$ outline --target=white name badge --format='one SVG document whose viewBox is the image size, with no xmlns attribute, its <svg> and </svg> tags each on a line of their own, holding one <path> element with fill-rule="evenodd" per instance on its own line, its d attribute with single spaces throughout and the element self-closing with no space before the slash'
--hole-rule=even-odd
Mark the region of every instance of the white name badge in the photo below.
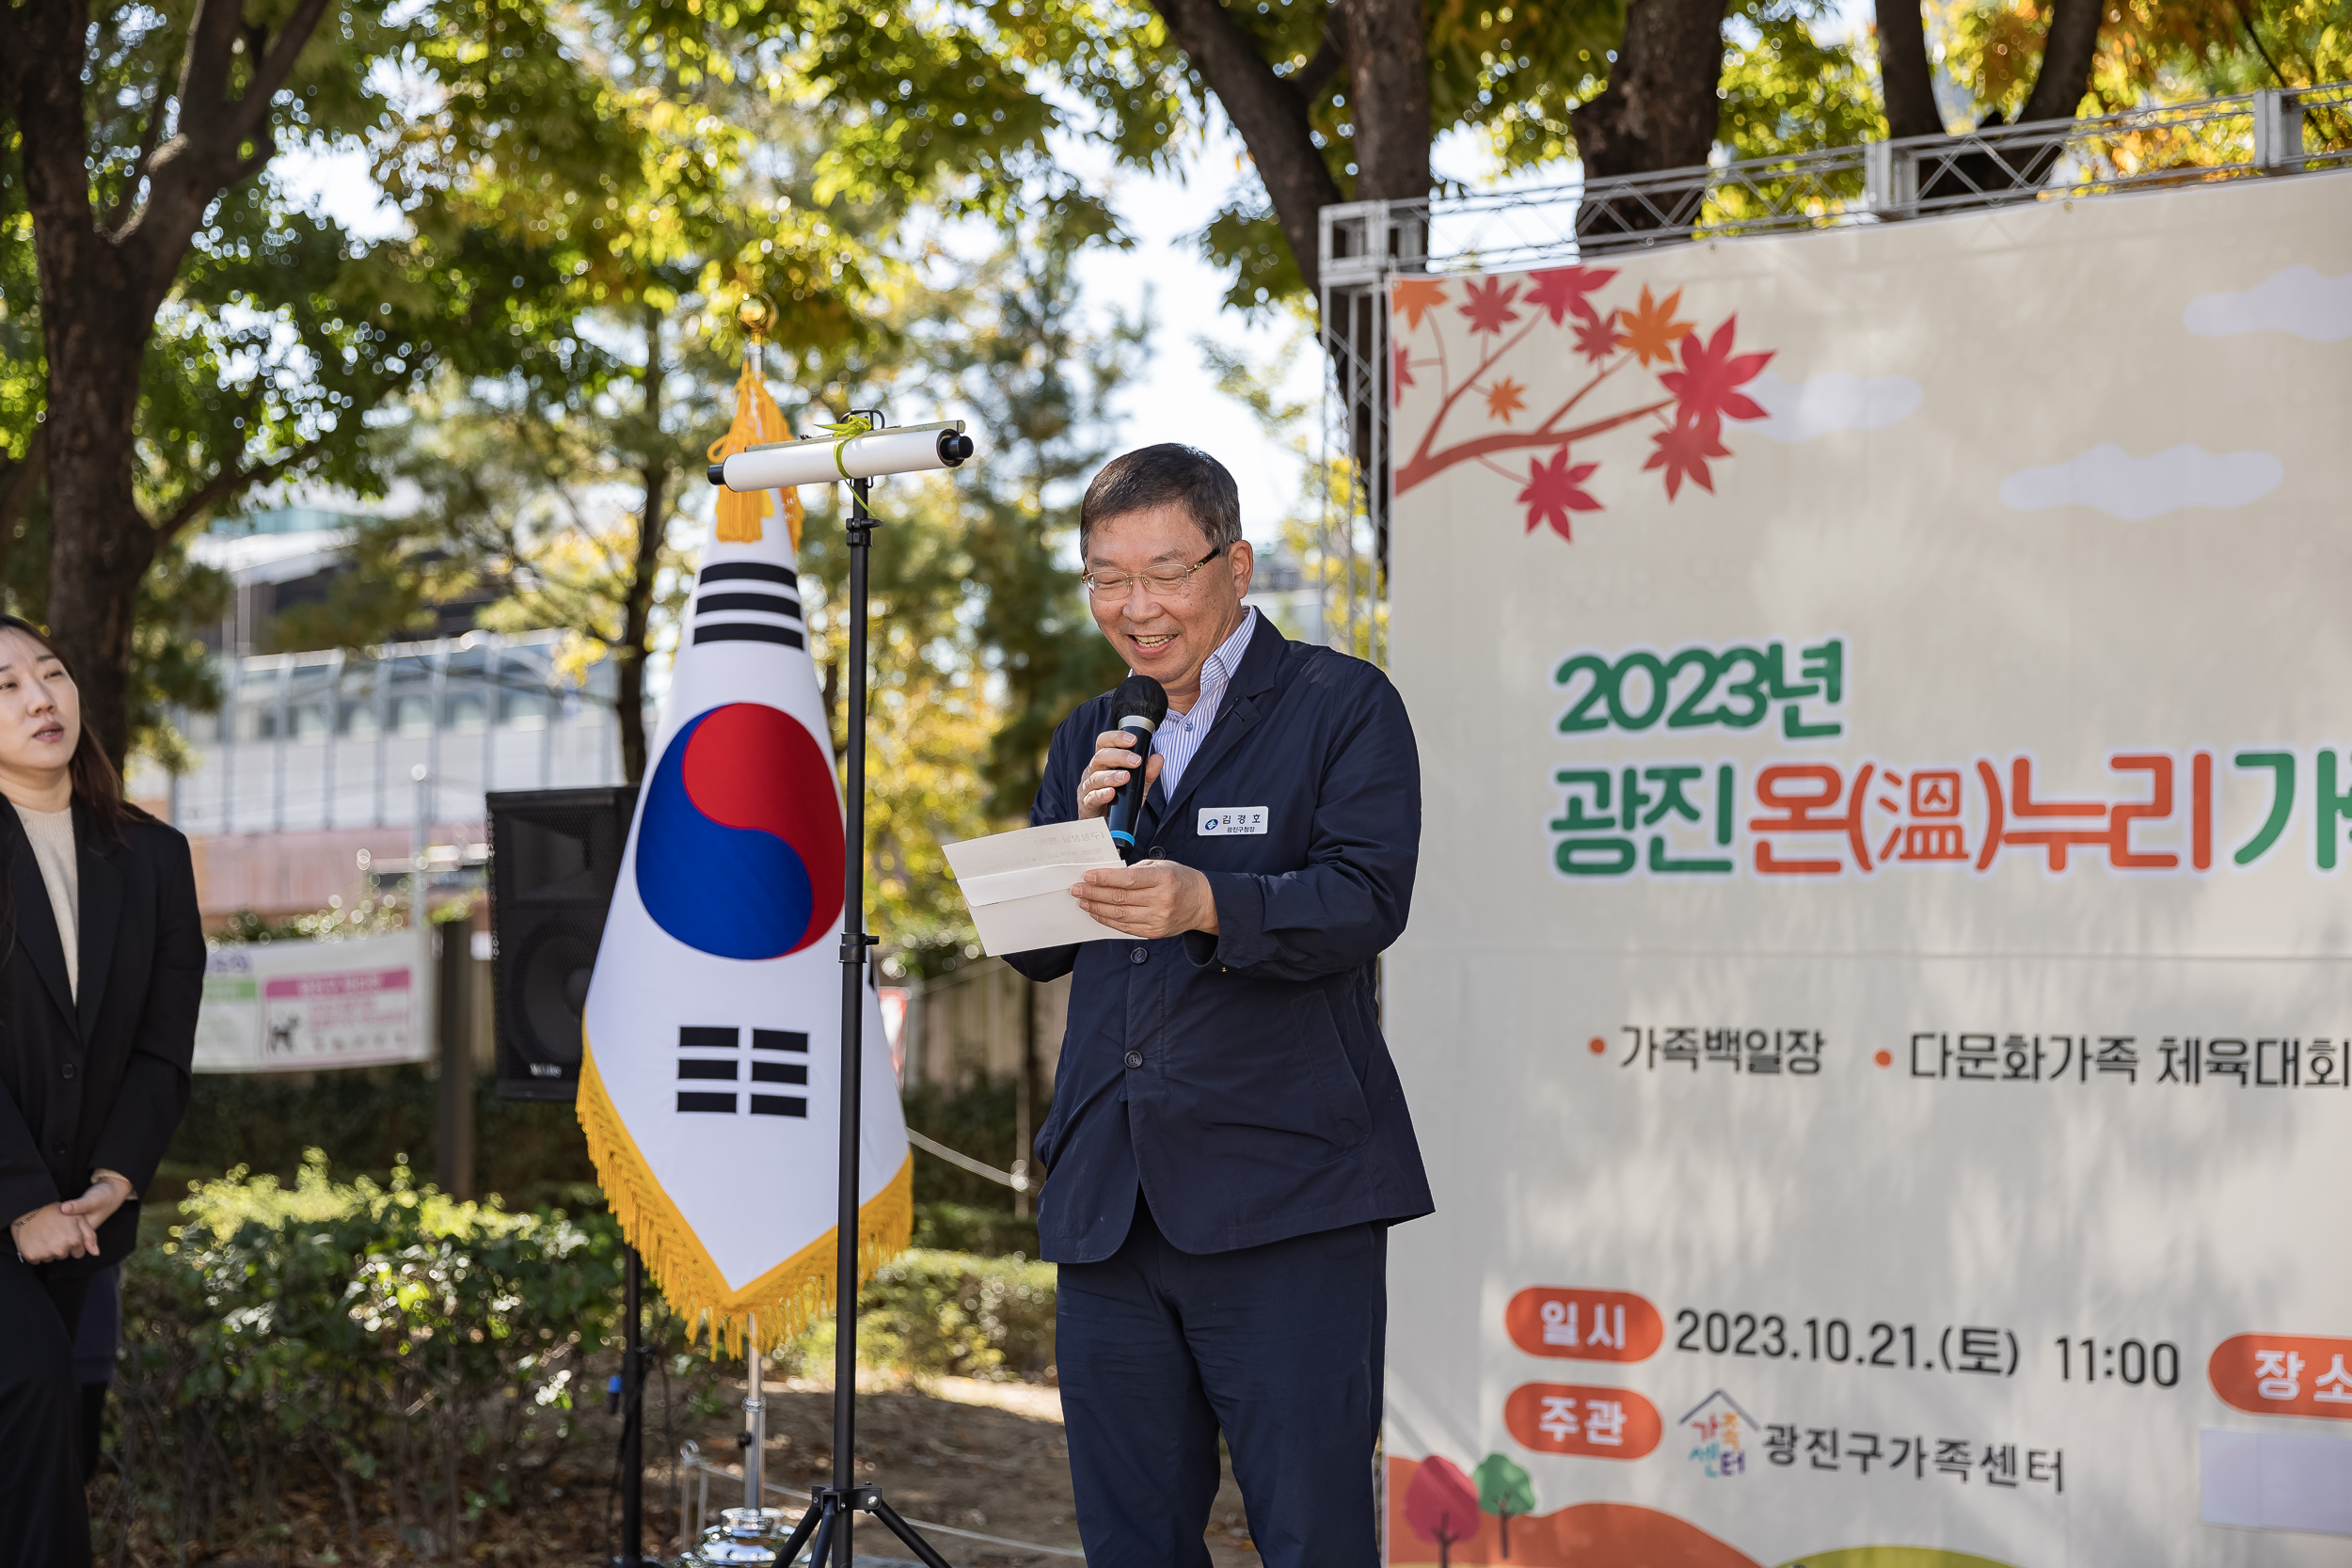
<svg viewBox="0 0 2352 1568">
<path fill-rule="evenodd" d="M 1263 835 L 1267 831 L 1267 808 L 1260 807 L 1239 808 L 1204 808 L 1198 813 L 1197 836 Z"/>
</svg>

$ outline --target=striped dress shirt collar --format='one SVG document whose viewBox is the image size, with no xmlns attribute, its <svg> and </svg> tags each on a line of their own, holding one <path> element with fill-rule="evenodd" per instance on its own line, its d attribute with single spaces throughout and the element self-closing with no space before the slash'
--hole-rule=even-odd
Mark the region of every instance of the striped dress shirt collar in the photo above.
<svg viewBox="0 0 2352 1568">
<path fill-rule="evenodd" d="M 1189 712 L 1180 716 L 1171 711 L 1153 736 L 1152 750 L 1164 759 L 1158 784 L 1167 800 L 1173 801 L 1184 771 L 1205 740 L 1217 714 L 1224 695 L 1244 657 L 1259 620 L 1255 607 L 1248 607 L 1237 630 L 1203 660 L 1200 695 Z"/>
</svg>

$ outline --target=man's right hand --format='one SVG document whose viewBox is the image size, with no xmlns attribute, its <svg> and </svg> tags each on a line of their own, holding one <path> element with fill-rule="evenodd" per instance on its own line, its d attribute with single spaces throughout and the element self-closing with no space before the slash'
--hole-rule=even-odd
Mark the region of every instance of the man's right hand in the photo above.
<svg viewBox="0 0 2352 1568">
<path fill-rule="evenodd" d="M 72 1257 L 95 1256 L 100 1248 L 94 1227 L 85 1218 L 66 1213 L 60 1204 L 51 1204 L 22 1217 L 11 1227 L 14 1243 L 21 1258 L 27 1263 L 41 1264 Z"/>
<path fill-rule="evenodd" d="M 1099 735 L 1089 769 L 1081 780 L 1077 804 L 1079 820 L 1105 816 L 1120 788 L 1126 784 L 1136 765 L 1136 737 L 1127 731 L 1115 730 Z M 1146 788 L 1159 776 L 1165 758 L 1153 753 L 1146 761 L 1144 778 Z"/>
</svg>

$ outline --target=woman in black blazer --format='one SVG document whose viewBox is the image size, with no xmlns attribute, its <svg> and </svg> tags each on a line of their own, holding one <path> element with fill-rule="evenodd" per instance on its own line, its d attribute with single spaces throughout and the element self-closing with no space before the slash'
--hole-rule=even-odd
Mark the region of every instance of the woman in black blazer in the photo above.
<svg viewBox="0 0 2352 1568">
<path fill-rule="evenodd" d="M 0 615 L 0 1217 L 8 1221 L 13 1246 L 0 1247 L 0 1563 L 81 1568 L 91 1552 L 79 1464 L 79 1403 L 72 1341 L 89 1276 L 130 1253 L 136 1236 L 139 1202 L 184 1110 L 205 955 L 188 844 L 183 834 L 123 801 L 119 779 L 100 743 L 81 727 L 77 689 L 61 657 L 32 626 Z"/>
</svg>

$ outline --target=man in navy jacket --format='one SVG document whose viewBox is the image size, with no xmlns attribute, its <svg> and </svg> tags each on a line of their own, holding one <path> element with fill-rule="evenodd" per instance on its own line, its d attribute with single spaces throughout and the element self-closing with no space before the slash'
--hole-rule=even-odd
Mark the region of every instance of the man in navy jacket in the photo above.
<svg viewBox="0 0 2352 1568">
<path fill-rule="evenodd" d="M 1151 789 L 1135 832 L 1148 851 L 1133 866 L 1090 872 L 1072 895 L 1120 937 L 1010 957 L 1035 981 L 1075 974 L 1052 1108 L 1035 1146 L 1047 1176 L 1038 1210 L 1042 1254 L 1059 1267 L 1057 1359 L 1081 1536 L 1093 1568 L 1206 1568 L 1203 1532 L 1219 1479 L 1217 1434 L 1225 1433 L 1257 1550 L 1270 1568 L 1375 1562 L 1373 1457 L 1381 1415 L 1386 1227 L 1434 1209 L 1398 1078 L 1378 1028 L 1375 961 L 1406 927 L 1421 828 L 1418 756 L 1401 698 L 1377 668 L 1329 649 L 1291 641 L 1243 602 L 1253 568 L 1231 474 L 1197 449 L 1168 444 L 1127 452 L 1103 468 L 1082 501 L 1081 542 L 1094 619 L 1128 666 L 1167 687 L 1171 710 L 1140 760 L 1105 695 L 1080 706 L 1055 732 L 1033 824 L 1103 816 L 1138 759 Z"/>
</svg>

